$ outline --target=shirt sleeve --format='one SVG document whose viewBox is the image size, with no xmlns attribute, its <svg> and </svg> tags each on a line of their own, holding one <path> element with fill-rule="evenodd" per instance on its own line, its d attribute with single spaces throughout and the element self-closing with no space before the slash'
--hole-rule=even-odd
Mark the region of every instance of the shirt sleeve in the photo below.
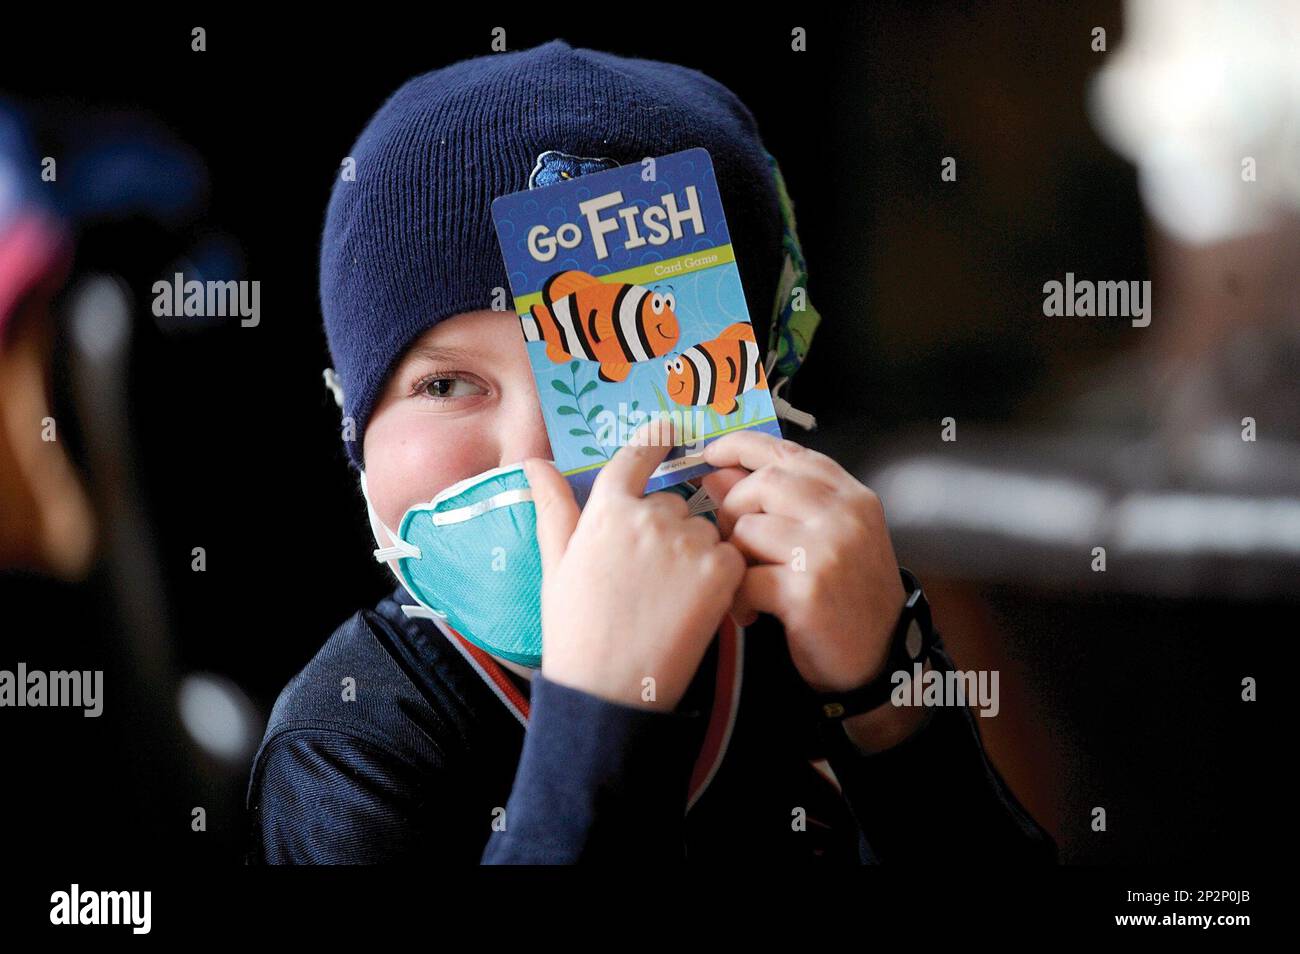
<svg viewBox="0 0 1300 954">
<path fill-rule="evenodd" d="M 421 769 L 377 744 L 334 730 L 314 728 L 285 731 L 268 740 L 254 765 L 249 794 L 251 847 L 246 860 L 251 864 L 367 864 L 408 860 L 426 844 L 430 821 L 446 813 L 429 798 L 431 788 Z"/>
<path fill-rule="evenodd" d="M 539 671 L 532 678 L 530 721 L 502 829 L 492 833 L 482 859 L 486 864 L 552 864 L 597 861 L 679 861 L 685 858 L 685 817 L 693 750 L 700 720 L 699 712 L 665 712 L 615 703 L 544 678 Z"/>
<path fill-rule="evenodd" d="M 309 727 L 289 729 L 270 738 L 255 761 L 249 789 L 250 864 L 361 864 L 403 862 L 436 856 L 493 864 L 545 864 L 607 860 L 684 858 L 685 814 L 693 750 L 701 719 L 699 712 L 664 712 L 615 703 L 548 680 L 536 673 L 531 686 L 531 718 L 505 814 L 484 845 L 446 822 L 467 812 L 454 796 L 457 788 L 435 765 L 418 765 L 378 743 L 330 728 Z"/>
<path fill-rule="evenodd" d="M 1057 863 L 1056 842 L 1023 808 L 986 755 L 973 714 L 967 706 L 935 707 L 927 724 L 910 737 L 881 753 L 864 754 L 841 732 L 828 734 L 831 748 L 827 756 L 860 830 L 859 854 L 865 863 L 957 861 L 974 857 L 992 857 L 1009 864 Z M 935 654 L 935 670 L 950 671 L 954 666 L 940 643 Z"/>
</svg>

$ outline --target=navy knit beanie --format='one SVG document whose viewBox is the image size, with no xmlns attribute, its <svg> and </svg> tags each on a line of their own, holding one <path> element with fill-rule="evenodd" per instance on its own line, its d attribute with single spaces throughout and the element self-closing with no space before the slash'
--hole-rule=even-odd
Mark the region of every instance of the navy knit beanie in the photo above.
<svg viewBox="0 0 1300 954">
<path fill-rule="evenodd" d="M 489 210 L 495 197 L 527 189 L 541 153 L 549 151 L 627 164 L 693 147 L 705 147 L 711 154 L 748 305 L 759 341 L 765 341 L 783 260 L 781 210 L 775 181 L 752 114 L 728 88 L 695 70 L 668 63 L 621 57 L 553 41 L 529 50 L 494 54 L 460 62 L 409 80 L 374 115 L 351 150 L 355 179 L 340 175 L 333 186 L 323 233 L 320 266 L 321 308 L 345 418 L 352 418 L 355 439 L 344 441 L 352 464 L 363 468 L 362 441 L 369 416 L 392 368 L 413 341 L 441 320 L 460 313 L 492 308 L 494 288 L 504 289 L 509 304 L 509 285 Z"/>
</svg>

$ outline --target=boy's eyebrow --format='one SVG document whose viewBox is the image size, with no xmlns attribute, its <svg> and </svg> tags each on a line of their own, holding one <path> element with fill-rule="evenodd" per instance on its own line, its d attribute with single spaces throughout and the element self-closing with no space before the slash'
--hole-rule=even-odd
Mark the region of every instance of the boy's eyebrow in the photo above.
<svg viewBox="0 0 1300 954">
<path fill-rule="evenodd" d="M 475 352 L 465 348 L 454 346 L 422 345 L 413 349 L 411 353 L 412 357 L 425 359 L 437 362 L 444 361 L 454 362 L 468 360 L 475 356 Z"/>
</svg>

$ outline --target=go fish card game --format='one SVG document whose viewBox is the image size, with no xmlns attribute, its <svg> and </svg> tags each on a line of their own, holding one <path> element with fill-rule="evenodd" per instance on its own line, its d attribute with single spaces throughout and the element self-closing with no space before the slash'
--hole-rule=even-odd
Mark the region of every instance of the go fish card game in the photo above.
<svg viewBox="0 0 1300 954">
<path fill-rule="evenodd" d="M 491 210 L 538 390 L 556 467 L 568 480 L 583 505 L 600 470 L 640 425 L 657 416 L 671 416 L 679 441 L 646 485 L 649 493 L 712 471 L 699 457 L 706 444 L 731 431 L 754 429 L 781 436 L 763 365 L 764 348 L 755 339 L 708 150 L 695 148 L 629 165 L 549 151 L 539 156 L 527 190 L 497 198 Z"/>
</svg>

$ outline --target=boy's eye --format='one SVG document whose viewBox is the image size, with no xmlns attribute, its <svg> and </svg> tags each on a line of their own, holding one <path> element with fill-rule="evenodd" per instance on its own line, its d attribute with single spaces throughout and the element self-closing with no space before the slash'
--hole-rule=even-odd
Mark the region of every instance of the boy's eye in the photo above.
<svg viewBox="0 0 1300 954">
<path fill-rule="evenodd" d="M 471 396 L 477 393 L 482 393 L 482 389 L 470 381 L 463 378 L 442 375 L 428 377 L 419 382 L 414 390 L 418 395 L 435 399 L 450 399 Z"/>
<path fill-rule="evenodd" d="M 446 378 L 439 378 L 426 383 L 424 390 L 428 395 L 441 397 L 452 396 L 458 379 Z"/>
</svg>

